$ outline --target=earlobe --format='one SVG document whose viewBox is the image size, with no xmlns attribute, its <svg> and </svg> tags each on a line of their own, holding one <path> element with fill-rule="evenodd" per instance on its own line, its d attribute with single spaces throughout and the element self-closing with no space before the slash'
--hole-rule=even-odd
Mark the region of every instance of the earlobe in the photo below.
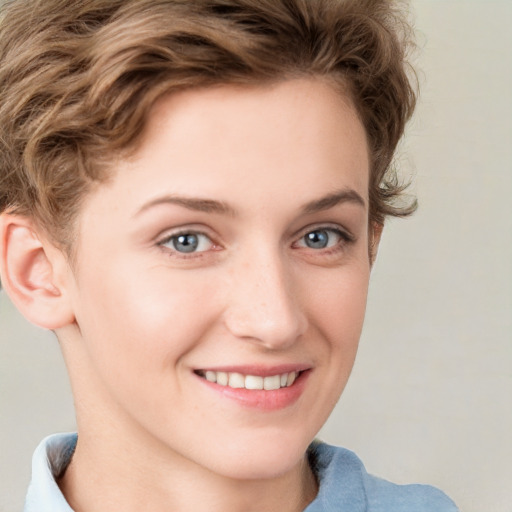
<svg viewBox="0 0 512 512">
<path fill-rule="evenodd" d="M 71 323 L 74 319 L 64 284 L 59 278 L 66 264 L 66 260 L 63 254 L 49 243 L 41 239 L 31 219 L 18 215 L 3 213 L 0 217 L 0 274 L 2 278 L 2 283 L 14 304 L 29 321 L 41 327 L 53 330 Z"/>
</svg>

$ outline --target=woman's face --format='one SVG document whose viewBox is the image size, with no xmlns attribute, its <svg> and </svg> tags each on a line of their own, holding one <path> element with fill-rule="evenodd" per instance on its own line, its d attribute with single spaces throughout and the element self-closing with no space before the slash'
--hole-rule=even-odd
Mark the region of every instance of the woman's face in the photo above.
<svg viewBox="0 0 512 512">
<path fill-rule="evenodd" d="M 364 315 L 370 268 L 368 253 L 368 155 L 365 132 L 349 100 L 320 80 L 292 80 L 270 87 L 249 88 L 221 87 L 183 92 L 160 100 L 151 112 L 141 145 L 133 158 L 115 163 L 112 181 L 98 187 L 86 200 L 80 219 L 77 262 L 70 277 L 71 298 L 78 328 L 63 331 L 64 349 L 77 396 L 78 425 L 86 440 L 88 429 L 115 436 L 118 443 L 143 450 L 150 461 L 153 454 L 199 466 L 222 475 L 239 478 L 271 478 L 296 468 L 306 449 L 334 407 L 348 379 L 354 361 Z"/>
</svg>

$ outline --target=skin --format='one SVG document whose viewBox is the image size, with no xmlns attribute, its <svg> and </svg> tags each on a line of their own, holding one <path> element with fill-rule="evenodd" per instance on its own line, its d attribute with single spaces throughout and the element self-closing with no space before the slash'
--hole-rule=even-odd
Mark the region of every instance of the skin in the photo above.
<svg viewBox="0 0 512 512">
<path fill-rule="evenodd" d="M 222 87 L 188 91 L 161 99 L 153 108 L 140 146 L 132 157 L 114 163 L 112 179 L 87 197 L 79 218 L 76 262 L 70 267 L 54 248 L 45 252 L 53 266 L 61 303 L 65 302 L 68 313 L 57 329 L 76 399 L 79 439 L 75 455 L 60 486 L 76 512 L 123 510 L 300 511 L 315 497 L 317 486 L 304 453 L 339 399 L 352 369 L 363 322 L 371 264 L 367 249 L 378 241 L 368 239 L 368 152 L 365 131 L 350 101 L 324 81 L 305 78 L 257 88 Z M 282 366 L 306 369 L 300 391 L 293 401 L 278 407 L 248 405 L 239 397 L 227 396 L 207 384 L 197 370 L 242 367 L 265 373 Z M 187 254 L 176 249 L 177 234 L 198 235 L 198 250 Z M 322 235 L 328 242 L 326 247 L 310 246 L 307 238 Z"/>
</svg>

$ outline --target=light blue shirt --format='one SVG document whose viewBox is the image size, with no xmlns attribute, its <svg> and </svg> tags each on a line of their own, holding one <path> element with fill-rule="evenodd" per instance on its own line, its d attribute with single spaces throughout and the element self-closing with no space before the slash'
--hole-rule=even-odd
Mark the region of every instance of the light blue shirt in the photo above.
<svg viewBox="0 0 512 512">
<path fill-rule="evenodd" d="M 397 485 L 368 474 L 359 458 L 353 453 L 345 449 L 335 447 L 319 442 L 313 442 L 308 451 L 309 461 L 319 483 L 319 491 L 317 497 L 303 512 L 457 512 L 457 508 L 447 496 L 437 489 L 424 485 Z M 76 434 L 57 434 L 44 439 L 34 453 L 32 465 L 32 480 L 27 494 L 24 512 L 73 512 L 56 483 L 56 479 L 63 474 L 73 454 L 77 439 Z"/>
</svg>

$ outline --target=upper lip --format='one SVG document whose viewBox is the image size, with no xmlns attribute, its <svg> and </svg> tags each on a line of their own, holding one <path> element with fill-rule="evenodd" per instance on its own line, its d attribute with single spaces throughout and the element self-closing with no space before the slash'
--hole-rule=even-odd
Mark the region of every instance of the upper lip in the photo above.
<svg viewBox="0 0 512 512">
<path fill-rule="evenodd" d="M 239 373 L 245 375 L 261 376 L 262 377 L 278 375 L 293 372 L 299 372 L 311 369 L 311 365 L 307 364 L 294 364 L 286 363 L 288 364 L 283 364 L 268 366 L 250 364 L 248 365 L 236 365 L 214 366 L 206 366 L 194 369 L 197 371 L 203 372 L 208 371 L 232 373 Z"/>
</svg>

